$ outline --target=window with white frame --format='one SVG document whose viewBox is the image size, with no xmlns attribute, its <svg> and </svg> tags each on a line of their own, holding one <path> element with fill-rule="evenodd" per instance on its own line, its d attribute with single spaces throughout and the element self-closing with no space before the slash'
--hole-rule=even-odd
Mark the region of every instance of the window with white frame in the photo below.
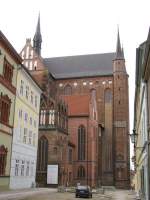
<svg viewBox="0 0 150 200">
<path fill-rule="evenodd" d="M 28 120 L 28 115 L 29 114 L 25 113 L 25 120 L 26 124 Z"/>
<path fill-rule="evenodd" d="M 22 79 L 21 81 L 20 86 L 20 93 L 23 97 L 23 95 L 24 83 Z"/>
<path fill-rule="evenodd" d="M 36 135 L 37 134 L 33 133 L 33 146 L 36 146 Z"/>
<path fill-rule="evenodd" d="M 25 161 L 23 160 L 22 159 L 21 166 L 21 176 L 24 176 L 25 165 Z"/>
<path fill-rule="evenodd" d="M 15 176 L 18 176 L 19 174 L 19 160 L 17 158 L 15 165 Z"/>
<path fill-rule="evenodd" d="M 26 145 L 27 141 L 27 128 L 24 128 L 24 130 L 23 143 L 25 143 Z"/>
<path fill-rule="evenodd" d="M 35 107 L 37 107 L 37 96 L 35 96 Z"/>
<path fill-rule="evenodd" d="M 33 91 L 31 91 L 31 102 L 33 105 Z"/>
<path fill-rule="evenodd" d="M 30 117 L 30 125 L 32 125 L 32 117 Z"/>
<path fill-rule="evenodd" d="M 19 109 L 19 117 L 21 120 L 22 116 L 22 109 Z"/>
<path fill-rule="evenodd" d="M 27 161 L 26 170 L 26 176 L 29 176 L 29 163 L 30 165 L 29 161 Z"/>
<path fill-rule="evenodd" d="M 29 144 L 32 144 L 32 131 L 30 129 L 29 134 Z"/>
<path fill-rule="evenodd" d="M 26 86 L 26 98 L 28 101 L 29 93 L 29 86 Z"/>
</svg>

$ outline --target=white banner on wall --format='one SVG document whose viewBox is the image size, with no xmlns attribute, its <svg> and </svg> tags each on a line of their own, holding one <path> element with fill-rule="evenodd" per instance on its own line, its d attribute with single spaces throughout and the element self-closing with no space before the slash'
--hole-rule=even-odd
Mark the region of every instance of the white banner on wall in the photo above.
<svg viewBox="0 0 150 200">
<path fill-rule="evenodd" d="M 47 165 L 47 184 L 58 184 L 58 165 Z"/>
</svg>

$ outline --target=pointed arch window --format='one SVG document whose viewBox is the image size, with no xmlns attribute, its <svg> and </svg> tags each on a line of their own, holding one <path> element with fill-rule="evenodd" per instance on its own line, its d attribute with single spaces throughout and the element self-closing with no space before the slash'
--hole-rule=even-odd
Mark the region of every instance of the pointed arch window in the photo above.
<svg viewBox="0 0 150 200">
<path fill-rule="evenodd" d="M 86 133 L 85 127 L 82 125 L 80 127 L 79 125 L 78 132 L 78 160 L 85 160 L 85 147 Z"/>
<path fill-rule="evenodd" d="M 40 138 L 38 144 L 38 154 L 37 159 L 38 157 L 37 166 L 38 171 L 45 171 L 47 170 L 48 156 L 48 142 L 47 138 L 43 136 L 43 137 Z"/>
<path fill-rule="evenodd" d="M 53 126 L 55 123 L 55 115 L 54 104 L 52 103 L 50 107 L 49 114 L 49 124 Z"/>
<path fill-rule="evenodd" d="M 46 121 L 46 110 L 42 109 L 40 112 L 40 125 L 45 125 Z"/>
<path fill-rule="evenodd" d="M 72 95 L 72 88 L 69 84 L 65 86 L 64 91 L 64 95 Z"/>
<path fill-rule="evenodd" d="M 105 92 L 105 103 L 111 103 L 112 101 L 112 93 L 110 89 L 106 89 Z"/>
<path fill-rule="evenodd" d="M 78 178 L 85 178 L 85 168 L 82 166 L 81 165 L 78 169 Z"/>
</svg>

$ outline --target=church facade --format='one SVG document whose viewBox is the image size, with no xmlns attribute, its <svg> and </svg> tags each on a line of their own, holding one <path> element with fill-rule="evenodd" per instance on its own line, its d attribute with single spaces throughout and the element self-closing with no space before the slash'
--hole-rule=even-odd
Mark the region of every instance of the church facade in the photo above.
<svg viewBox="0 0 150 200">
<path fill-rule="evenodd" d="M 129 188 L 130 182 L 129 129 L 129 110 L 128 87 L 128 75 L 126 71 L 124 53 L 120 43 L 119 30 L 118 32 L 116 52 L 100 54 L 95 54 L 49 58 L 42 58 L 41 51 L 42 38 L 40 28 L 40 19 L 39 17 L 32 47 L 31 40 L 28 39 L 21 53 L 23 63 L 34 77 L 40 83 L 43 88 L 42 102 L 46 101 L 50 108 L 43 109 L 44 103 L 41 106 L 41 120 L 44 119 L 43 125 L 45 125 L 46 120 L 52 123 L 53 127 L 51 126 L 39 129 L 39 143 L 41 138 L 46 141 L 47 146 L 45 149 L 46 156 L 44 176 L 41 180 L 45 178 L 44 184 L 46 184 L 46 165 L 52 163 L 59 163 L 59 179 L 58 184 L 62 185 L 74 185 L 78 183 L 91 185 L 92 187 L 99 186 L 114 186 L 118 188 Z M 64 158 L 61 157 L 62 151 L 58 152 L 62 147 Z M 57 145 L 61 142 L 61 148 Z M 42 165 L 42 159 L 40 165 Z"/>
</svg>

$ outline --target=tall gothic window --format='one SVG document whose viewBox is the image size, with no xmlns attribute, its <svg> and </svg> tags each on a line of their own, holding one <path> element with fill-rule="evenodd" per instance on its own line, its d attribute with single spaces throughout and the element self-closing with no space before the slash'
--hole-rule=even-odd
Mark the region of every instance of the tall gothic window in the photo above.
<svg viewBox="0 0 150 200">
<path fill-rule="evenodd" d="M 54 104 L 52 104 L 49 111 L 49 123 L 50 125 L 54 125 L 55 123 L 55 115 Z"/>
<path fill-rule="evenodd" d="M 43 108 L 40 112 L 40 125 L 45 125 L 46 121 L 46 110 L 43 110 Z"/>
<path fill-rule="evenodd" d="M 64 95 L 71 95 L 72 93 L 72 87 L 70 85 L 66 85 L 64 89 Z"/>
<path fill-rule="evenodd" d="M 5 171 L 7 158 L 7 152 L 8 152 L 4 145 L 0 146 L 0 176 L 1 176 L 5 175 Z"/>
<path fill-rule="evenodd" d="M 111 103 L 112 101 L 112 93 L 110 89 L 106 89 L 105 92 L 105 102 L 107 103 Z"/>
<path fill-rule="evenodd" d="M 43 138 L 42 136 L 39 140 L 38 147 L 38 155 L 37 159 L 38 157 L 37 167 L 38 171 L 45 171 L 47 170 L 48 154 L 48 142 L 47 138 L 43 136 Z"/>
<path fill-rule="evenodd" d="M 78 160 L 85 160 L 85 140 L 86 136 L 84 135 L 86 134 L 85 131 L 86 133 L 85 128 L 82 124 L 80 127 L 79 125 L 78 132 Z"/>
<path fill-rule="evenodd" d="M 106 90 L 105 88 L 105 96 L 104 115 L 104 123 L 105 128 L 104 132 L 105 132 L 102 137 L 103 137 L 102 143 L 103 141 L 103 145 L 102 149 L 104 153 L 103 156 L 104 156 L 104 160 L 103 164 L 106 171 L 110 171 L 113 170 L 113 156 L 112 152 L 113 146 L 113 133 L 112 129 L 113 125 L 113 110 L 112 93 L 111 89 L 107 88 Z"/>
<path fill-rule="evenodd" d="M 85 168 L 82 166 L 81 165 L 78 169 L 78 178 L 85 178 Z"/>
</svg>

